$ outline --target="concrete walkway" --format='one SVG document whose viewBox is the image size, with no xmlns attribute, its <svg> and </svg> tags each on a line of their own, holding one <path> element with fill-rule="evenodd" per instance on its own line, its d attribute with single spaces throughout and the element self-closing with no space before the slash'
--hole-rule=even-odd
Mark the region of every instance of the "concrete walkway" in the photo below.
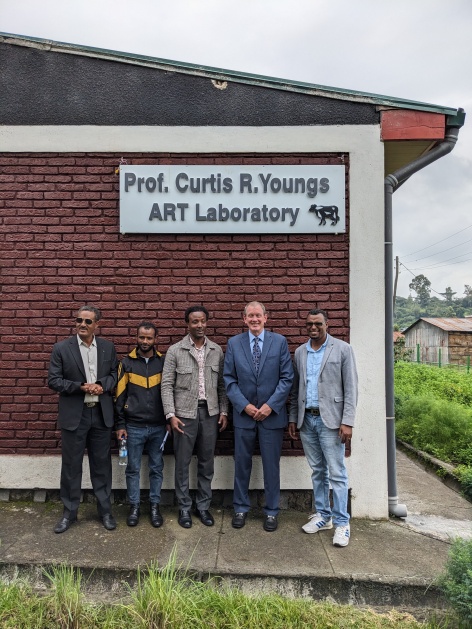
<svg viewBox="0 0 472 629">
<path fill-rule="evenodd" d="M 186 531 L 177 525 L 177 509 L 164 508 L 165 523 L 161 529 L 152 529 L 145 508 L 137 528 L 126 527 L 127 506 L 117 504 L 113 510 L 119 525 L 115 531 L 107 532 L 97 520 L 95 506 L 88 504 L 80 506 L 79 522 L 62 535 L 53 534 L 53 526 L 63 511 L 58 503 L 0 503 L 0 580 L 7 581 L 17 576 L 29 576 L 38 588 L 47 587 L 42 568 L 64 562 L 81 568 L 88 579 L 85 588 L 89 593 L 115 599 L 126 594 L 125 584 L 134 585 L 137 567 L 144 567 L 154 561 L 163 566 L 175 546 L 179 561 L 199 577 L 218 576 L 246 591 L 275 591 L 286 595 L 332 600 L 342 603 L 405 608 L 440 607 L 445 604 L 433 582 L 444 568 L 452 536 L 472 537 L 472 505 L 402 453 L 398 452 L 398 489 L 401 502 L 407 505 L 409 512 L 407 520 L 374 521 L 352 520 L 351 543 L 347 548 L 332 547 L 332 530 L 306 536 L 299 528 L 306 522 L 306 514 L 285 510 L 279 517 L 279 530 L 270 534 L 263 531 L 261 514 L 251 514 L 242 530 L 231 528 L 231 510 L 213 510 L 216 526 L 208 528 L 195 519 L 192 529 Z"/>
</svg>

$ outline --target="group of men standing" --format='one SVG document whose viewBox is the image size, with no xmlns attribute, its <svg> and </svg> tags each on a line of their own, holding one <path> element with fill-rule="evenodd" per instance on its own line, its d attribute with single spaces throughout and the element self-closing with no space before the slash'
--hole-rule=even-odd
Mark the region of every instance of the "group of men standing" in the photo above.
<svg viewBox="0 0 472 629">
<path fill-rule="evenodd" d="M 263 527 L 268 533 L 277 530 L 280 498 L 280 462 L 284 431 L 288 424 L 290 438 L 297 439 L 297 427 L 311 468 L 316 511 L 302 528 L 308 534 L 335 527 L 334 545 L 345 546 L 349 543 L 348 482 L 344 458 L 349 455 L 357 396 L 357 374 L 352 347 L 328 334 L 327 314 L 322 310 L 311 310 L 307 317 L 308 342 L 296 349 L 293 365 L 285 337 L 265 329 L 267 314 L 263 304 L 254 300 L 244 307 L 243 318 L 247 331 L 229 339 L 225 356 L 221 347 L 205 336 L 209 315 L 205 306 L 190 306 L 185 313 L 187 336 L 168 349 L 165 358 L 157 350 L 157 328 L 150 322 L 139 323 L 135 348 L 118 364 L 113 344 L 94 335 L 102 314 L 95 306 L 81 306 L 76 317 L 76 335 L 54 345 L 47 382 L 59 395 L 59 423 L 62 439 L 61 499 L 64 506 L 63 514 L 54 530 L 63 533 L 76 521 L 80 498 L 83 455 L 87 447 L 92 485 L 97 501 L 98 514 L 107 531 L 117 527 L 111 511 L 111 433 L 115 424 L 117 439 L 127 438 L 128 458 L 126 478 L 129 505 L 128 526 L 137 526 L 140 515 L 140 474 L 142 453 L 145 446 L 149 455 L 150 517 L 152 526 L 160 527 L 164 520 L 159 508 L 163 476 L 163 449 L 167 433 L 173 433 L 175 460 L 175 491 L 179 508 L 178 523 L 184 528 L 192 527 L 192 499 L 190 493 L 189 468 L 193 451 L 197 457 L 197 486 L 194 513 L 206 527 L 215 524 L 210 510 L 215 449 L 218 433 L 226 429 L 230 400 L 233 411 L 235 465 L 232 526 L 236 529 L 244 528 L 250 507 L 249 488 L 254 448 L 258 440 L 263 468 L 265 500 Z M 291 392 L 290 416 L 287 411 L 287 401 Z M 333 491 L 333 507 L 329 495 L 330 483 Z"/>
</svg>

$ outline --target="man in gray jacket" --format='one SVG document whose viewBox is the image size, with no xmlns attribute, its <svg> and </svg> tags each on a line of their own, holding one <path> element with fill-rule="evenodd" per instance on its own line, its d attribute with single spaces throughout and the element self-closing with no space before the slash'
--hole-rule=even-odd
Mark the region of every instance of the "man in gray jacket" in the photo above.
<svg viewBox="0 0 472 629">
<path fill-rule="evenodd" d="M 227 425 L 228 402 L 223 381 L 223 366 L 224 356 L 221 347 L 208 339 L 205 335 L 209 313 L 204 306 L 191 306 L 185 312 L 188 334 L 184 339 L 169 348 L 164 365 L 161 384 L 161 391 L 164 411 L 173 431 L 175 460 L 175 490 L 179 506 L 178 522 L 184 529 L 192 526 L 191 510 L 192 502 L 189 490 L 189 466 L 195 445 L 198 460 L 197 475 L 196 514 L 204 525 L 211 526 L 215 523 L 209 509 L 212 495 L 211 484 L 214 472 L 214 454 L 218 431 L 223 431 Z"/>
<path fill-rule="evenodd" d="M 312 479 L 316 511 L 302 528 L 305 533 L 315 533 L 335 526 L 333 546 L 348 546 L 350 536 L 349 515 L 347 511 L 348 491 L 348 480 L 344 457 L 349 455 L 358 394 L 356 365 L 353 351 L 350 345 L 327 334 L 328 322 L 326 311 L 314 309 L 308 313 L 306 323 L 309 341 L 297 348 L 294 358 L 295 377 L 292 389 L 289 425 L 289 433 L 292 439 L 296 439 L 296 428 L 298 427 L 306 456 L 312 471 Z M 329 489 L 330 483 L 333 491 L 333 509 L 330 504 Z"/>
</svg>

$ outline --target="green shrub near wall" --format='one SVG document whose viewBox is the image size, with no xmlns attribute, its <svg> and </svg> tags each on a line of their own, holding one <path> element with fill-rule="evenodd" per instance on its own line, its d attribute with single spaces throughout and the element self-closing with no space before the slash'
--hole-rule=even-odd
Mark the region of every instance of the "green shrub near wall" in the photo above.
<svg viewBox="0 0 472 629">
<path fill-rule="evenodd" d="M 408 397 L 427 395 L 436 399 L 446 400 L 472 407 L 472 373 L 459 372 L 449 369 L 444 369 L 432 366 L 406 362 L 397 362 L 395 366 L 395 394 L 401 398 Z"/>
<path fill-rule="evenodd" d="M 446 597 L 451 605 L 457 613 L 462 623 L 460 626 L 466 628 L 472 626 L 472 540 L 456 539 L 451 548 L 446 566 L 446 571 L 440 581 L 440 585 L 444 592 Z"/>
<path fill-rule="evenodd" d="M 399 408 L 396 431 L 398 437 L 420 449 L 432 454 L 441 460 L 457 464 L 472 465 L 472 411 L 456 403 L 425 396 L 403 400 Z"/>
<path fill-rule="evenodd" d="M 457 465 L 454 474 L 460 482 L 465 496 L 472 501 L 472 374 L 461 373 L 430 366 L 399 362 L 395 364 L 395 393 L 396 433 L 398 438 L 442 460 Z"/>
</svg>

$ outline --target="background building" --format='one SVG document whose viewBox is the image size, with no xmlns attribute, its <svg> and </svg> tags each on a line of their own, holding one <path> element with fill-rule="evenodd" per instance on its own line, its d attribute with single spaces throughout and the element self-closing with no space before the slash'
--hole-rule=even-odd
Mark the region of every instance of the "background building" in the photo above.
<svg viewBox="0 0 472 629">
<path fill-rule="evenodd" d="M 449 318 L 420 318 L 403 332 L 405 339 L 405 347 L 412 349 L 412 360 L 418 360 L 424 363 L 466 365 L 469 359 L 469 366 L 472 353 L 472 318 L 463 318 L 451 317 Z"/>
</svg>

